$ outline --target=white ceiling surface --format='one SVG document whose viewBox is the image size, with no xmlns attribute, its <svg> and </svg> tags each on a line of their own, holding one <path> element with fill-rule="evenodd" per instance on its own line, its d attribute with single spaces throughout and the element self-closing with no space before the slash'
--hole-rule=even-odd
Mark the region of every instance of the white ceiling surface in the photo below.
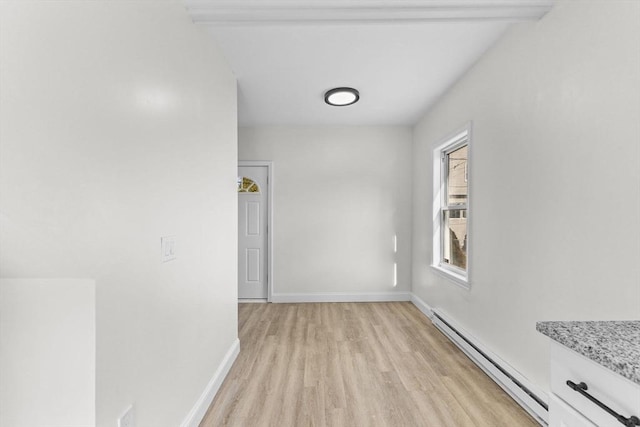
<svg viewBox="0 0 640 427">
<path fill-rule="evenodd" d="M 218 0 L 189 0 L 186 5 L 194 22 L 205 25 L 225 54 L 238 80 L 238 110 L 240 126 L 301 125 L 411 125 L 417 122 L 431 105 L 496 41 L 513 22 L 538 19 L 551 8 L 552 1 L 504 0 L 445 1 L 423 0 L 279 0 L 235 0 L 231 2 Z M 330 107 L 324 103 L 323 96 L 326 90 L 341 86 L 354 87 L 360 91 L 360 102 L 344 107 Z"/>
</svg>

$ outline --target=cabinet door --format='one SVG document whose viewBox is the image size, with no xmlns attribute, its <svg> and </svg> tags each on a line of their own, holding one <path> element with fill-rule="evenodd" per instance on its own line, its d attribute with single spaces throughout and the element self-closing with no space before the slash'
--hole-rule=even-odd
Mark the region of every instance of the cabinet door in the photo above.
<svg viewBox="0 0 640 427">
<path fill-rule="evenodd" d="M 559 398 L 555 394 L 551 393 L 549 396 L 549 427 L 596 427 L 596 425 L 591 422 L 582 415 Z"/>
</svg>

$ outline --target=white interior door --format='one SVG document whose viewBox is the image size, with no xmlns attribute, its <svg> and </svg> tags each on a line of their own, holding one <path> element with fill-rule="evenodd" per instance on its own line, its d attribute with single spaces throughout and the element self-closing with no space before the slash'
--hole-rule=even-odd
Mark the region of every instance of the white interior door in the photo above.
<svg viewBox="0 0 640 427">
<path fill-rule="evenodd" d="M 267 298 L 268 293 L 267 288 L 267 254 L 268 188 L 268 166 L 238 166 L 238 214 L 239 220 L 238 235 L 238 297 L 242 299 Z"/>
</svg>

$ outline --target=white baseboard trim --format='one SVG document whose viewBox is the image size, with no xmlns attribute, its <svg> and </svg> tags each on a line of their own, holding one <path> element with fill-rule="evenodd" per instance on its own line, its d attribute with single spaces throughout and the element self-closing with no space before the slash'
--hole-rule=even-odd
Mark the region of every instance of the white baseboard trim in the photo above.
<svg viewBox="0 0 640 427">
<path fill-rule="evenodd" d="M 234 363 L 240 351 L 240 340 L 236 338 L 227 352 L 204 391 L 191 410 L 185 419 L 181 424 L 181 427 L 198 427 L 205 415 L 214 398 L 221 386 L 223 381 Z"/>
<path fill-rule="evenodd" d="M 540 424 L 545 427 L 548 423 L 548 410 L 538 402 L 548 404 L 548 395 L 528 380 L 514 368 L 485 346 L 482 342 L 459 326 L 453 319 L 438 309 L 433 309 L 432 314 L 432 323 L 440 330 L 495 382 Z"/>
<path fill-rule="evenodd" d="M 410 300 L 424 315 L 430 319 L 433 319 L 433 310 L 428 304 L 415 294 L 411 292 L 410 296 Z"/>
<path fill-rule="evenodd" d="M 410 292 L 389 292 L 367 293 L 344 293 L 337 292 L 333 293 L 273 293 L 271 303 L 309 303 L 332 302 L 385 302 L 410 301 Z"/>
</svg>

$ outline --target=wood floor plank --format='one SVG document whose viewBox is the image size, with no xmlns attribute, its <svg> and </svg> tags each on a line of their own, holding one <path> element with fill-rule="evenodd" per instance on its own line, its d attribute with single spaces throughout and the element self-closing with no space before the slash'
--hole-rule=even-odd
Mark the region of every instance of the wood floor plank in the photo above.
<svg viewBox="0 0 640 427">
<path fill-rule="evenodd" d="M 500 427 L 504 426 L 535 427 L 539 425 L 437 329 L 410 302 L 387 303 L 252 304 L 240 304 L 238 327 L 242 350 L 202 422 L 201 427 L 235 426 L 296 427 L 386 426 L 393 427 Z"/>
</svg>

